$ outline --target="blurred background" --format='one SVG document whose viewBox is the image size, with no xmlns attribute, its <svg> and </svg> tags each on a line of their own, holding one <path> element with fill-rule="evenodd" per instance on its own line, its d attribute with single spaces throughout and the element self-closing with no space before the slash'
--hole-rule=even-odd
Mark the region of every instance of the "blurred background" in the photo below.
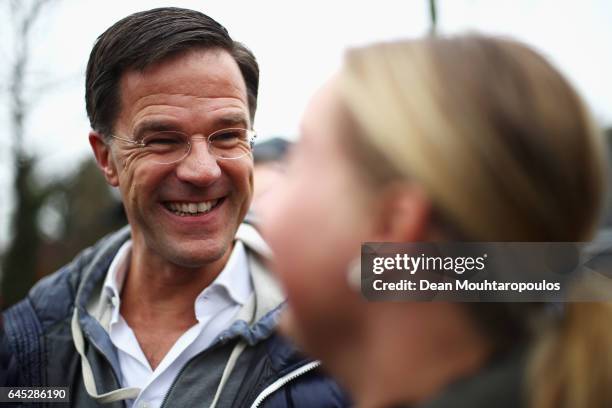
<svg viewBox="0 0 612 408">
<path fill-rule="evenodd" d="M 89 128 L 84 101 L 84 73 L 89 53 L 97 36 L 119 19 L 136 11 L 163 6 L 177 6 L 200 10 L 225 25 L 234 39 L 243 42 L 253 50 L 260 64 L 261 74 L 259 104 L 255 125 L 261 143 L 262 187 L 274 181 L 275 166 L 270 164 L 270 154 L 287 150 L 284 141 L 296 140 L 302 111 L 310 95 L 339 67 L 345 47 L 395 38 L 472 31 L 512 36 L 531 45 L 548 57 L 573 83 L 585 98 L 608 137 L 612 136 L 612 2 L 605 0 L 404 0 L 291 2 L 274 0 L 264 2 L 215 0 L 171 1 L 144 0 L 92 2 L 77 0 L 0 0 L 0 205 L 0 309 L 7 307 L 23 297 L 34 282 L 65 264 L 81 250 L 109 232 L 126 223 L 117 192 L 107 187 L 92 159 L 87 139 Z"/>
</svg>

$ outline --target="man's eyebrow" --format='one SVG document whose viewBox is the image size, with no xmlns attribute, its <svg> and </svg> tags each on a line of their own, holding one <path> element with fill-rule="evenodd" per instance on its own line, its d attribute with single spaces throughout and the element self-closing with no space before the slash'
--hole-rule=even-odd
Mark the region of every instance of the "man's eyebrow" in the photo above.
<svg viewBox="0 0 612 408">
<path fill-rule="evenodd" d="M 155 119 L 149 119 L 151 120 L 146 120 L 138 124 L 133 131 L 134 138 L 138 139 L 140 137 L 145 133 L 150 132 L 173 131 L 180 130 L 178 125 L 170 121 Z M 246 127 L 250 124 L 246 116 L 240 112 L 235 114 L 230 114 L 218 117 L 212 121 L 214 128 L 241 127 Z"/>
<path fill-rule="evenodd" d="M 214 120 L 215 127 L 223 127 L 244 126 L 244 127 L 248 126 L 248 120 L 245 115 L 240 113 L 235 113 L 237 114 L 233 114 L 222 116 Z"/>
</svg>

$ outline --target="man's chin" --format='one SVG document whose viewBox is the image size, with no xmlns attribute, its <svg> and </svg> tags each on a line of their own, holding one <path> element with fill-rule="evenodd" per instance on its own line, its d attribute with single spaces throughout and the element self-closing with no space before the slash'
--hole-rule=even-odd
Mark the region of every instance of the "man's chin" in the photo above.
<svg viewBox="0 0 612 408">
<path fill-rule="evenodd" d="M 230 249 L 228 246 L 220 247 L 219 246 L 209 247 L 202 243 L 193 243 L 177 247 L 170 244 L 166 245 L 157 252 L 168 262 L 177 266 L 188 268 L 202 268 L 218 262 L 223 259 Z"/>
<path fill-rule="evenodd" d="M 220 261 L 223 257 L 223 252 L 212 254 L 177 254 L 171 257 L 171 262 L 176 265 L 182 267 L 187 268 L 191 268 L 195 269 L 209 266 L 215 263 Z M 223 264 L 221 268 L 224 266 Z"/>
</svg>

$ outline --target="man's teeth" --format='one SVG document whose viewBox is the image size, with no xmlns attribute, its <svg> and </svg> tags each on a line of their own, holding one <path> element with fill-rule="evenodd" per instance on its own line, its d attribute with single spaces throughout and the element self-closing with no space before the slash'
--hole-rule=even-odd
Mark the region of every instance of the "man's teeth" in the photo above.
<svg viewBox="0 0 612 408">
<path fill-rule="evenodd" d="M 192 203 L 171 202 L 166 204 L 167 208 L 176 214 L 185 216 L 188 215 L 200 214 L 208 212 L 217 204 L 219 200 L 214 200 L 196 203 L 190 202 Z"/>
</svg>

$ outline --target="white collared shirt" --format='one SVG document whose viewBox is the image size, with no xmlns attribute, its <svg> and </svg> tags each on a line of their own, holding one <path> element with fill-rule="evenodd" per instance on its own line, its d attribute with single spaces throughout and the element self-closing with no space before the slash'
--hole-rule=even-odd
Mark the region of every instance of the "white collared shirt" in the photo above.
<svg viewBox="0 0 612 408">
<path fill-rule="evenodd" d="M 192 357 L 206 349 L 221 332 L 230 326 L 238 313 L 253 291 L 245 249 L 241 241 L 236 241 L 228 262 L 216 279 L 197 296 L 194 305 L 195 315 L 198 323 L 186 331 L 175 343 L 156 368 L 152 370 L 132 330 L 120 314 L 120 294 L 129 264 L 132 242 L 128 240 L 120 249 L 111 263 L 105 280 L 103 293 L 111 298 L 112 312 L 109 330 L 110 339 L 117 349 L 122 378 L 122 387 L 138 387 L 142 391 L 132 405 L 136 408 L 153 408 L 160 407 L 166 394 L 180 370 Z"/>
</svg>

